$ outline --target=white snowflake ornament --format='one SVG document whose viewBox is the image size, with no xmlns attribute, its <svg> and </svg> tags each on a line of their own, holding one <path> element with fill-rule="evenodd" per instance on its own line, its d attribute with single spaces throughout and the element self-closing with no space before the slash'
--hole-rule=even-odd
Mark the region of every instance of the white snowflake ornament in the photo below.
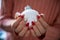
<svg viewBox="0 0 60 40">
<path fill-rule="evenodd" d="M 39 14 L 39 12 L 33 9 L 29 6 L 28 5 L 24 8 L 25 10 L 19 15 L 23 16 L 24 14 L 24 20 L 27 21 L 26 24 L 29 23 L 29 27 L 32 27 L 32 22 L 37 22 L 37 16 L 40 16 L 44 14 Z"/>
</svg>

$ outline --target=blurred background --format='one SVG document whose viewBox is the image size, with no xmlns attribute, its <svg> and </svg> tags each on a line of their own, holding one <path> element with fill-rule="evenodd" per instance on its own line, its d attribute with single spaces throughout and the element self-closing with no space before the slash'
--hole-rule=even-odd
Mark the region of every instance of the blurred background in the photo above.
<svg viewBox="0 0 60 40">
<path fill-rule="evenodd" d="M 4 17 L 2 16 L 1 15 L 1 10 L 2 6 L 1 8 L 2 2 L 2 0 L 0 0 L 0 40 L 8 40 L 8 38 L 10 34 L 11 33 L 7 32 L 1 28 L 1 19 Z"/>
</svg>

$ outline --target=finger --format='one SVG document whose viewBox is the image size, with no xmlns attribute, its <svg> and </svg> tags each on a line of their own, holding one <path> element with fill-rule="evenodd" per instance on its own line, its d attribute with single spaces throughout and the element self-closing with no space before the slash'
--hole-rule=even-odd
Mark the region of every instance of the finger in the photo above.
<svg viewBox="0 0 60 40">
<path fill-rule="evenodd" d="M 20 12 L 16 12 L 15 17 L 16 19 L 19 15 L 20 17 Z"/>
<path fill-rule="evenodd" d="M 46 28 L 50 27 L 49 26 L 41 16 L 39 19 L 39 20 L 44 27 Z"/>
<path fill-rule="evenodd" d="M 20 22 L 21 20 L 22 22 L 22 18 L 18 17 L 15 21 L 14 23 L 11 23 L 11 27 L 15 28 Z"/>
<path fill-rule="evenodd" d="M 30 30 L 29 30 L 26 32 L 24 37 L 28 37 L 30 33 Z"/>
<path fill-rule="evenodd" d="M 44 34 L 46 30 L 44 28 L 38 20 L 36 23 L 36 25 L 39 30 L 41 34 Z"/>
<path fill-rule="evenodd" d="M 33 26 L 33 29 L 37 37 L 38 35 L 38 37 L 41 36 L 41 34 L 36 26 Z"/>
<path fill-rule="evenodd" d="M 32 35 L 35 37 L 36 37 L 36 35 L 33 29 L 30 30 Z"/>
<path fill-rule="evenodd" d="M 25 21 L 23 19 L 19 24 L 15 30 L 15 32 L 19 33 L 23 28 L 25 25 Z"/>
<path fill-rule="evenodd" d="M 19 36 L 23 37 L 24 35 L 28 29 L 29 28 L 25 26 L 21 32 L 19 32 Z"/>
</svg>

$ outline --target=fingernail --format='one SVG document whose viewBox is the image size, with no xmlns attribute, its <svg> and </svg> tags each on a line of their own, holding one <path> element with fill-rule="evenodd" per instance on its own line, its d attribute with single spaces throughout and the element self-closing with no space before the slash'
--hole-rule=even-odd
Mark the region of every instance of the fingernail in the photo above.
<svg viewBox="0 0 60 40">
<path fill-rule="evenodd" d="M 33 27 L 28 27 L 28 31 L 29 30 L 33 29 Z"/>
<path fill-rule="evenodd" d="M 30 29 L 33 29 L 33 27 L 30 27 Z"/>
<path fill-rule="evenodd" d="M 40 17 L 41 16 L 37 16 L 38 20 Z"/>
<path fill-rule="evenodd" d="M 20 15 L 19 17 L 24 18 L 24 15 Z"/>
<path fill-rule="evenodd" d="M 32 21 L 32 25 L 35 25 L 35 22 Z"/>
<path fill-rule="evenodd" d="M 19 33 L 15 32 L 16 35 L 19 35 L 17 34 Z"/>
<path fill-rule="evenodd" d="M 29 30 L 30 30 L 29 26 L 28 29 Z"/>
<path fill-rule="evenodd" d="M 26 23 L 26 26 L 29 27 L 29 23 Z"/>
</svg>

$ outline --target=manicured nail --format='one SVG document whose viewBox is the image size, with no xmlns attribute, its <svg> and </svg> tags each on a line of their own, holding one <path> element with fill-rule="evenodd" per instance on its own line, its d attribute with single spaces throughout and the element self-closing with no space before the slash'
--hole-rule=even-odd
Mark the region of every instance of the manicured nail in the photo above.
<svg viewBox="0 0 60 40">
<path fill-rule="evenodd" d="M 35 22 L 32 21 L 32 25 L 35 25 Z"/>
<path fill-rule="evenodd" d="M 33 29 L 33 27 L 30 27 L 30 29 Z"/>
<path fill-rule="evenodd" d="M 26 23 L 26 26 L 29 27 L 29 23 Z"/>
<path fill-rule="evenodd" d="M 24 15 L 20 15 L 19 17 L 24 18 Z"/>
<path fill-rule="evenodd" d="M 28 29 L 29 30 L 30 30 L 29 26 Z"/>
<path fill-rule="evenodd" d="M 33 27 L 28 27 L 28 31 L 29 30 L 33 29 Z"/>
<path fill-rule="evenodd" d="M 41 16 L 37 16 L 38 20 L 40 17 Z"/>
<path fill-rule="evenodd" d="M 15 32 L 16 35 L 19 35 L 17 34 L 19 33 Z"/>
</svg>

